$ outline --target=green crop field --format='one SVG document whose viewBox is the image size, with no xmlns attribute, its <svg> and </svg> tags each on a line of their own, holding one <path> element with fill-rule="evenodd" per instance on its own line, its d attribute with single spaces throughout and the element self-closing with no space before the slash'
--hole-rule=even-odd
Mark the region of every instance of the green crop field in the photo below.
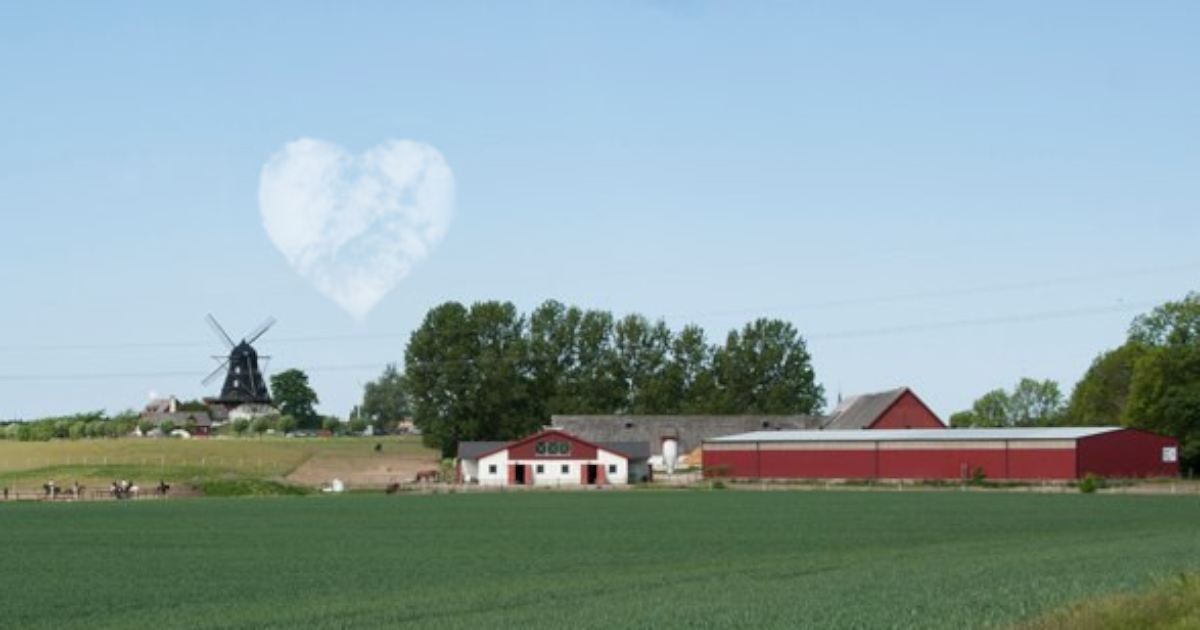
<svg viewBox="0 0 1200 630">
<path fill-rule="evenodd" d="M 1195 497 L 953 492 L 689 491 L 481 493 L 440 495 L 371 495 L 43 504 L 29 502 L 0 504 L 4 570 L 0 572 L 0 625 L 17 628 L 158 628 L 527 627 L 964 628 L 1011 624 L 1082 598 L 1144 587 L 1159 579 L 1200 568 L 1200 503 Z"/>
<path fill-rule="evenodd" d="M 314 457 L 350 466 L 382 457 L 424 457 L 435 459 L 437 453 L 422 446 L 418 437 L 336 438 L 266 438 L 232 439 L 95 439 L 72 441 L 28 442 L 0 441 L 0 485 L 35 493 L 46 480 L 53 479 L 63 488 L 77 481 L 93 489 L 104 488 L 115 479 L 135 479 L 148 486 L 162 479 L 173 484 L 218 478 L 280 479 Z M 383 453 L 375 453 L 374 444 L 383 444 Z"/>
</svg>

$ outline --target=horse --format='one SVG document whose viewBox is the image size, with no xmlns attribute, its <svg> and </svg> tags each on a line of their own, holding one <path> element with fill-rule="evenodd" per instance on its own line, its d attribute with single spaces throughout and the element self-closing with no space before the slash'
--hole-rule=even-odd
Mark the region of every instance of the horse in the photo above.
<svg viewBox="0 0 1200 630">
<path fill-rule="evenodd" d="M 159 485 L 155 489 L 156 494 L 161 497 L 166 497 L 169 492 L 171 486 L 161 479 Z"/>
<path fill-rule="evenodd" d="M 435 483 L 439 481 L 440 475 L 438 471 L 433 469 L 416 472 L 415 483 L 428 482 Z"/>
<path fill-rule="evenodd" d="M 394 482 L 387 485 L 385 489 L 385 493 L 390 495 L 391 494 L 395 494 L 399 491 L 400 487 L 399 483 Z"/>
</svg>

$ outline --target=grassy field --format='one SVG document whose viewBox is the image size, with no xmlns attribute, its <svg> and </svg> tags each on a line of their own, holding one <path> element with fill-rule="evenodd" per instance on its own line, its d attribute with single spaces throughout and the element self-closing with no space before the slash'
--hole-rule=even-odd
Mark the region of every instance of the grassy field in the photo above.
<svg viewBox="0 0 1200 630">
<path fill-rule="evenodd" d="M 604 627 L 951 628 L 1005 626 L 1085 598 L 1135 589 L 1200 567 L 1200 502 L 1193 497 L 941 492 L 843 492 L 611 491 L 226 499 L 134 503 L 0 504 L 6 570 L 0 572 L 5 607 L 0 625 L 25 628 L 468 627 L 600 628 Z"/>
<path fill-rule="evenodd" d="M 0 485 L 33 492 L 49 479 L 55 479 L 62 487 L 77 481 L 91 488 L 103 488 L 116 479 L 134 479 L 150 486 L 162 479 L 176 485 L 214 479 L 282 479 L 313 459 L 351 469 L 368 465 L 374 460 L 391 457 L 436 457 L 434 452 L 421 446 L 419 438 L 408 437 L 354 438 L 266 438 L 236 439 L 126 439 L 31 442 L 0 441 Z M 383 453 L 375 453 L 373 446 L 378 443 L 383 444 Z"/>
</svg>

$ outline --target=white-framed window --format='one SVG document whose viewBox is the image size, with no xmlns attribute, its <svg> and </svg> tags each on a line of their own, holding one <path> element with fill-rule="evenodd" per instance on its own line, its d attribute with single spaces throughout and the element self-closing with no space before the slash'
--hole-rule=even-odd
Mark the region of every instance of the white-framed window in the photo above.
<svg viewBox="0 0 1200 630">
<path fill-rule="evenodd" d="M 561 470 L 562 474 L 569 474 L 570 469 L 569 465 L 564 464 L 563 466 L 562 464 Z"/>
<path fill-rule="evenodd" d="M 1178 461 L 1178 452 L 1177 447 L 1164 447 L 1162 450 L 1162 463 L 1174 463 Z"/>
<path fill-rule="evenodd" d="M 608 469 L 608 473 L 611 474 L 616 474 L 617 472 L 617 465 L 615 464 L 609 464 Z"/>
<path fill-rule="evenodd" d="M 536 474 L 540 474 L 544 473 L 544 465 L 540 464 L 536 466 Z"/>
<path fill-rule="evenodd" d="M 497 466 L 494 464 L 490 465 L 489 464 L 488 470 L 489 474 L 496 474 L 497 470 Z"/>
</svg>

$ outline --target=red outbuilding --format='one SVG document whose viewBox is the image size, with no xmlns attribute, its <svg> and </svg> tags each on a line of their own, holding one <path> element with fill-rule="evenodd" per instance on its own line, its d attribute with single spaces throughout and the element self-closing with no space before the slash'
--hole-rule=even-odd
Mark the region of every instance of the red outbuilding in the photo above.
<svg viewBox="0 0 1200 630">
<path fill-rule="evenodd" d="M 1179 476 L 1177 440 L 1143 431 L 1117 427 L 1082 427 L 1070 428 L 972 429 L 917 429 L 861 431 L 762 431 L 707 440 L 703 443 L 703 463 L 706 474 L 749 479 L 781 478 L 840 479 L 963 479 L 981 473 L 988 479 L 1032 480 L 1074 480 L 1090 474 L 1126 478 Z"/>
</svg>

